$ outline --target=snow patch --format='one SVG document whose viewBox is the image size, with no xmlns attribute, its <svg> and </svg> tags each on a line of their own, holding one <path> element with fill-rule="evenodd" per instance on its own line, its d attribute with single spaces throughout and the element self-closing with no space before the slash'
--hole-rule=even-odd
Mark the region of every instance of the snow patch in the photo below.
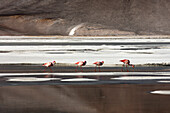
<svg viewBox="0 0 170 113">
<path fill-rule="evenodd" d="M 157 91 L 152 91 L 149 93 L 156 94 L 169 95 L 170 95 L 170 90 L 159 90 Z"/>
<path fill-rule="evenodd" d="M 76 26 L 70 30 L 69 35 L 70 36 L 74 35 L 76 30 L 77 30 L 85 24 L 83 23 L 80 24 Z"/>
<path fill-rule="evenodd" d="M 170 79 L 170 77 L 168 77 L 162 76 L 164 77 L 160 76 L 154 76 L 156 77 L 152 76 L 128 76 L 126 77 L 122 77 L 110 78 L 113 80 L 151 80 L 164 79 Z"/>
<path fill-rule="evenodd" d="M 158 81 L 156 82 L 163 83 L 170 83 L 170 81 Z"/>
</svg>

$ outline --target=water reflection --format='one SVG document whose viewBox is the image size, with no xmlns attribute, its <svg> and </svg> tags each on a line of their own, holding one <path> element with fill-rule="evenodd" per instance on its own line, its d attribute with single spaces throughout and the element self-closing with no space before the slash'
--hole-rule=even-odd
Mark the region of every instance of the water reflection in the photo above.
<svg viewBox="0 0 170 113">
<path fill-rule="evenodd" d="M 169 104 L 170 96 L 154 95 L 148 93 L 149 91 L 164 88 L 164 90 L 170 89 L 170 85 L 168 84 L 164 86 L 160 84 L 154 85 L 144 85 L 122 84 L 115 84 L 113 85 L 51 85 L 53 86 L 47 85 L 23 86 L 12 86 L 0 87 L 1 92 L 0 95 L 0 100 L 1 98 L 0 105 L 1 103 L 0 109 L 2 113 L 15 113 L 13 112 L 22 113 L 79 113 L 124 113 L 128 111 L 128 113 L 168 113 L 170 110 Z M 9 92 L 13 92 L 12 94 Z"/>
<path fill-rule="evenodd" d="M 152 76 L 147 73 L 142 75 L 138 75 L 134 73 L 129 76 L 129 72 L 123 73 L 121 71 L 121 75 L 95 75 L 98 73 L 91 73 L 92 75 L 88 73 L 80 73 L 81 78 L 77 77 L 79 73 L 67 73 L 60 75 L 54 73 L 50 73 L 37 75 L 28 75 L 23 77 L 23 75 L 10 77 L 3 77 L 10 79 L 19 79 L 19 81 L 8 81 L 6 85 L 0 87 L 0 109 L 2 113 L 15 113 L 13 112 L 22 113 L 124 113 L 128 110 L 128 113 L 168 113 L 170 110 L 169 105 L 170 93 L 170 85 L 168 82 L 169 77 L 169 73 L 165 75 L 158 75 L 161 73 L 153 74 Z M 5 82 L 1 81 L 2 86 Z M 168 83 L 160 82 L 158 81 L 163 81 Z M 70 76 L 69 74 L 74 74 Z"/>
<path fill-rule="evenodd" d="M 53 78 L 55 76 L 52 74 L 48 74 L 43 77 L 45 78 Z"/>
</svg>

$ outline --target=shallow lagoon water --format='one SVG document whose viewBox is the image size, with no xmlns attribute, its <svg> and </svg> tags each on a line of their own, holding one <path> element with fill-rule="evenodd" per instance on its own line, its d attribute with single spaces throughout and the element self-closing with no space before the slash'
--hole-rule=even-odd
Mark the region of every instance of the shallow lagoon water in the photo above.
<svg viewBox="0 0 170 113">
<path fill-rule="evenodd" d="M 143 37 L 138 38 L 134 37 L 127 38 L 125 37 L 65 37 L 60 38 L 56 37 L 29 37 L 25 36 L 19 37 L 18 36 L 12 37 L 0 37 L 0 92 L 0 109 L 1 113 L 81 113 L 126 113 L 128 110 L 128 113 L 169 113 L 170 109 L 169 104 L 170 95 L 168 94 L 170 89 L 170 70 L 169 66 L 137 66 L 133 69 L 129 68 L 129 72 L 120 72 L 121 69 L 119 60 L 125 58 L 130 59 L 132 63 L 136 65 L 138 64 L 169 63 L 170 59 L 170 39 L 166 38 L 158 38 L 156 37 L 151 39 Z M 48 69 L 47 72 L 43 72 L 44 68 L 41 63 L 56 60 L 58 64 L 63 63 L 71 64 L 71 66 L 58 66 L 52 67 L 53 71 L 51 74 Z M 83 68 L 83 72 L 75 72 L 76 67 L 72 64 L 80 60 L 88 60 L 88 66 Z M 94 72 L 94 67 L 92 63 L 98 60 L 104 60 L 105 64 L 101 69 L 102 72 Z M 115 66 L 116 63 L 120 66 Z"/>
<path fill-rule="evenodd" d="M 1 92 L 0 95 L 1 103 L 0 109 L 2 113 L 11 113 L 15 112 L 20 113 L 63 113 L 67 112 L 82 113 L 88 112 L 89 113 L 111 113 L 116 112 L 123 113 L 128 110 L 128 113 L 140 112 L 149 113 L 159 113 L 163 111 L 164 113 L 168 113 L 170 109 L 169 104 L 170 95 L 168 94 L 170 89 L 170 84 L 168 83 L 170 75 L 170 71 L 162 72 L 74 72 L 74 69 L 72 72 L 48 73 L 22 73 L 0 73 L 0 88 Z M 139 78 L 137 79 L 128 79 L 130 78 Z"/>
<path fill-rule="evenodd" d="M 105 76 L 101 75 L 99 76 L 95 75 L 91 76 L 90 75 L 81 77 L 73 75 L 60 75 L 62 76 L 50 74 L 44 75 L 30 75 L 24 75 L 8 77 L 4 76 L 0 78 L 1 83 L 0 87 L 1 92 L 0 95 L 1 100 L 0 103 L 1 104 L 0 109 L 2 113 L 13 113 L 14 111 L 18 113 L 48 113 L 68 113 L 72 112 L 77 113 L 86 113 L 84 112 L 93 113 L 111 113 L 116 112 L 123 113 L 128 110 L 128 113 L 140 112 L 149 113 L 162 113 L 160 112 L 168 113 L 170 109 L 169 104 L 170 94 L 169 96 L 170 84 L 168 83 L 160 83 L 157 81 L 168 81 L 163 77 L 169 77 L 170 75 L 152 75 L 160 77 L 159 79 L 143 79 L 133 80 L 123 79 L 125 80 L 111 79 L 112 78 L 127 77 L 131 77 L 135 75 L 113 75 Z M 46 81 L 37 81 L 43 79 Z M 33 80 L 31 81 L 22 81 L 25 80 Z M 149 75 L 142 75 L 147 77 Z M 14 79 L 17 78 L 17 81 Z"/>
</svg>

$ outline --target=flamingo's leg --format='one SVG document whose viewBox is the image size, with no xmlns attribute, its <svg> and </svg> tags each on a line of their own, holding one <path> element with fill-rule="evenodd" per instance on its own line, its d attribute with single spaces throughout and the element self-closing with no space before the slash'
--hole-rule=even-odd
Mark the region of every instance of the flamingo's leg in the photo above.
<svg viewBox="0 0 170 113">
<path fill-rule="evenodd" d="M 83 71 L 82 66 L 80 66 L 82 73 Z"/>
<path fill-rule="evenodd" d="M 98 66 L 95 66 L 95 73 L 96 71 L 96 67 Z"/>
<path fill-rule="evenodd" d="M 76 66 L 76 68 L 75 72 L 77 72 L 78 68 L 78 66 Z"/>
<path fill-rule="evenodd" d="M 129 72 L 128 69 L 128 65 L 126 65 L 127 72 Z"/>
<path fill-rule="evenodd" d="M 100 70 L 100 66 L 97 68 L 99 68 L 99 72 L 102 72 Z"/>
<path fill-rule="evenodd" d="M 123 71 L 124 65 L 123 63 L 122 67 L 122 71 Z"/>
<path fill-rule="evenodd" d="M 44 70 L 44 73 L 47 68 L 46 66 Z"/>
<path fill-rule="evenodd" d="M 52 72 L 52 71 L 51 67 L 49 67 L 51 72 Z"/>
</svg>

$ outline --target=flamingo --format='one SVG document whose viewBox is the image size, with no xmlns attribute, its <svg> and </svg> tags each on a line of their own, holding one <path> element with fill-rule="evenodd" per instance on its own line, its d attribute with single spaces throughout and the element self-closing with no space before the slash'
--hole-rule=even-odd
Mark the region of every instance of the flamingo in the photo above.
<svg viewBox="0 0 170 113">
<path fill-rule="evenodd" d="M 124 60 L 120 60 L 120 62 L 123 62 L 122 68 L 122 72 L 123 70 L 124 65 L 126 65 L 127 73 L 128 71 L 127 67 L 128 65 L 133 67 L 134 69 L 134 65 L 132 64 L 130 64 L 130 60 L 126 59 L 122 59 Z"/>
<path fill-rule="evenodd" d="M 54 66 L 56 63 L 56 61 L 52 61 L 54 62 L 48 62 L 43 64 L 42 66 L 45 66 L 44 73 L 45 71 L 49 66 L 51 73 L 52 71 L 51 66 Z"/>
<path fill-rule="evenodd" d="M 85 66 L 87 62 L 85 61 L 81 61 L 74 63 L 77 65 L 76 72 L 78 69 L 78 65 L 80 67 L 82 72 L 83 72 L 82 66 Z"/>
<path fill-rule="evenodd" d="M 95 61 L 97 62 L 92 63 L 96 65 L 95 68 L 95 73 L 96 71 L 96 70 L 97 65 L 100 73 L 100 65 L 101 67 L 104 63 L 104 61 Z"/>
</svg>

